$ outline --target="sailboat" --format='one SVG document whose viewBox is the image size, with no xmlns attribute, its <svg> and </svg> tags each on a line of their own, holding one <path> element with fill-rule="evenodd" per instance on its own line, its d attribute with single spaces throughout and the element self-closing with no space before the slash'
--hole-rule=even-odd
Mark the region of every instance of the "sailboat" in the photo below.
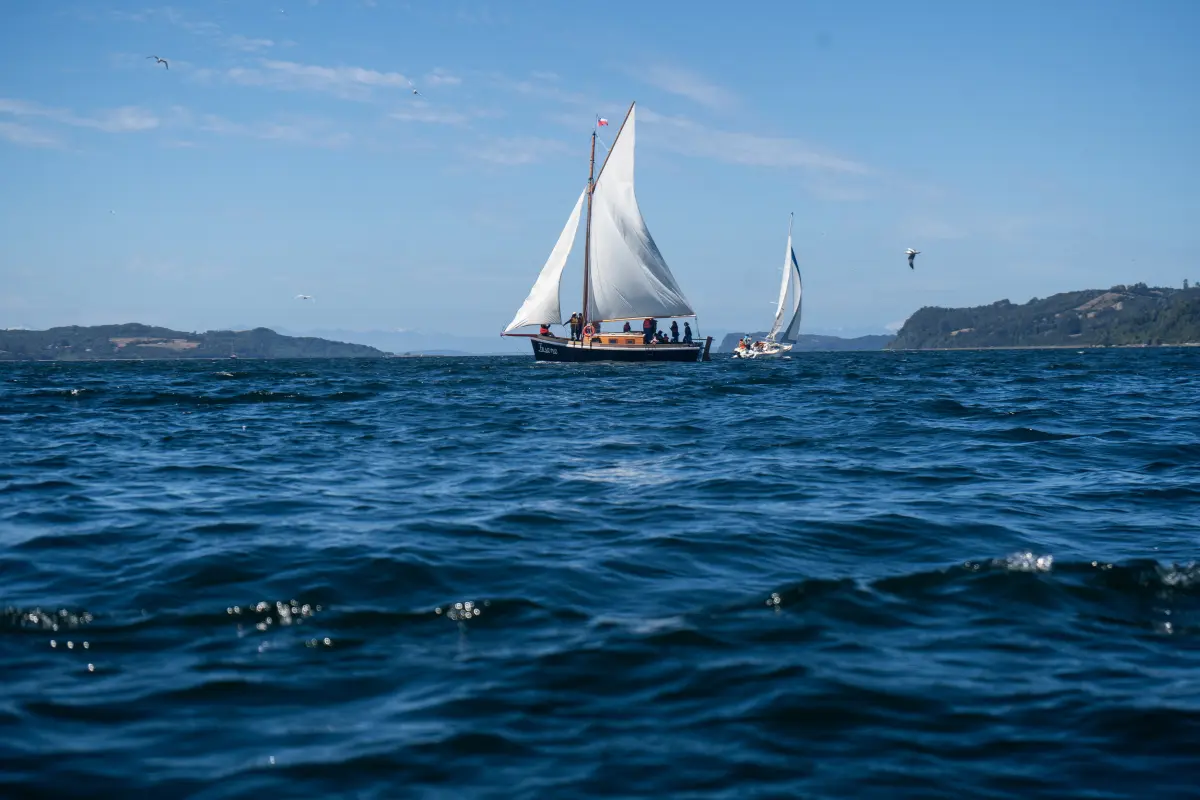
<svg viewBox="0 0 1200 800">
<path fill-rule="evenodd" d="M 501 336 L 529 337 L 537 361 L 581 362 L 604 361 L 648 361 L 693 362 L 709 359 L 712 337 L 699 341 L 660 341 L 656 330 L 643 333 L 643 321 L 697 316 L 654 241 L 639 208 L 634 190 L 635 102 L 630 107 L 598 174 L 595 170 L 596 133 L 593 129 L 588 183 L 579 196 L 558 239 L 526 299 Z M 583 265 L 582 329 L 576 339 L 551 335 L 549 325 L 562 325 L 559 289 L 564 268 L 572 248 L 586 204 L 586 229 Z M 629 332 L 613 333 L 602 330 L 606 324 L 631 322 Z M 539 334 L 516 333 L 519 328 L 540 325 Z"/>
<path fill-rule="evenodd" d="M 794 214 L 790 216 L 785 261 L 775 315 L 771 329 L 764 341 L 752 342 L 749 336 L 744 337 L 733 352 L 733 358 L 749 358 L 778 357 L 792 349 L 800 325 L 802 284 L 797 260 L 792 243 L 792 229 Z"/>
</svg>

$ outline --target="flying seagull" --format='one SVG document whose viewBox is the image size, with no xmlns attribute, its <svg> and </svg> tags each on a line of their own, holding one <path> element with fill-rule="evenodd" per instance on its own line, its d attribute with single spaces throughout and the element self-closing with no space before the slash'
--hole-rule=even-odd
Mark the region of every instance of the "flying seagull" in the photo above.
<svg viewBox="0 0 1200 800">
<path fill-rule="evenodd" d="M 298 294 L 295 299 L 302 300 L 313 300 L 315 303 L 315 299 L 312 296 L 304 294 Z"/>
<path fill-rule="evenodd" d="M 412 84 L 411 80 L 407 80 L 411 88 L 413 95 L 418 95 L 423 96 L 417 89 L 414 84 Z"/>
<path fill-rule="evenodd" d="M 915 256 L 921 251 L 917 251 L 911 248 L 907 248 L 906 252 L 910 269 L 915 269 L 914 262 Z"/>
<path fill-rule="evenodd" d="M 162 63 L 165 68 L 169 70 L 169 64 L 167 60 L 159 57 L 155 55 L 150 55 L 152 56 L 147 56 L 148 60 L 150 58 L 156 59 L 156 63 Z"/>
</svg>

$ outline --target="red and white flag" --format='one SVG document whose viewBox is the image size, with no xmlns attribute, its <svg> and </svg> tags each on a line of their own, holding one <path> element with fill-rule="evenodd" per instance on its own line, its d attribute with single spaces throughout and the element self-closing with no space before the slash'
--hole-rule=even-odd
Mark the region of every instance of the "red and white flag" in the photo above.
<svg viewBox="0 0 1200 800">
<path fill-rule="evenodd" d="M 608 120 L 604 118 L 598 118 L 598 126 L 608 126 Z"/>
</svg>

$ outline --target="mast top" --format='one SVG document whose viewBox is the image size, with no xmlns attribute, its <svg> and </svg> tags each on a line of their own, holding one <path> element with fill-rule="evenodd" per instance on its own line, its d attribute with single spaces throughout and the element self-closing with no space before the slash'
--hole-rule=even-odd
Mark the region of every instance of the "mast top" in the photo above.
<svg viewBox="0 0 1200 800">
<path fill-rule="evenodd" d="M 636 104 L 636 101 L 632 101 L 619 129 L 614 137 L 612 147 L 608 149 L 607 153 L 599 171 L 596 175 L 594 183 L 597 183 L 602 175 L 614 148 Z M 596 132 L 594 128 L 593 133 L 593 159 L 594 157 L 594 143 Z"/>
</svg>

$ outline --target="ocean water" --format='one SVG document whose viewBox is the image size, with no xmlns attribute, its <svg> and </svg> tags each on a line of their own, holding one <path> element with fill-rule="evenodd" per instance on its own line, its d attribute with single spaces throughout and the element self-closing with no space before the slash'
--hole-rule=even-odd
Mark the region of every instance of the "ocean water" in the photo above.
<svg viewBox="0 0 1200 800">
<path fill-rule="evenodd" d="M 1196 797 L 1200 783 L 1200 439 L 1200 349 L 801 354 L 785 361 L 623 366 L 534 364 L 532 357 L 286 362 L 231 361 L 0 365 L 0 797 L 202 798 L 941 797 Z"/>
</svg>

